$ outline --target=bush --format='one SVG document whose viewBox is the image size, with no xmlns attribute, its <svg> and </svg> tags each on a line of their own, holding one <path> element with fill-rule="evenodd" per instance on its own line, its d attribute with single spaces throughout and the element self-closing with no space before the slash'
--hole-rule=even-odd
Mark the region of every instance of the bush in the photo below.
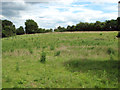
<svg viewBox="0 0 120 90">
<path fill-rule="evenodd" d="M 55 56 L 59 56 L 61 52 L 59 51 L 58 50 L 55 54 Z"/>
<path fill-rule="evenodd" d="M 45 63 L 46 59 L 46 53 L 44 52 L 42 52 L 40 62 Z"/>
</svg>

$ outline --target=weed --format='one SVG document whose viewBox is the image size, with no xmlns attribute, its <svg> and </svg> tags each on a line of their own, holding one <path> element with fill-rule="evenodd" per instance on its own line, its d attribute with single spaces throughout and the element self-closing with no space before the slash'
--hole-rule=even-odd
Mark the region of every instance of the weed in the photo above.
<svg viewBox="0 0 120 90">
<path fill-rule="evenodd" d="M 111 52 L 110 56 L 110 60 L 113 60 L 113 54 Z"/>
<path fill-rule="evenodd" d="M 33 54 L 33 51 L 30 47 L 29 50 L 30 54 Z"/>
<path fill-rule="evenodd" d="M 89 49 L 94 49 L 96 47 L 92 47 Z"/>
<path fill-rule="evenodd" d="M 44 46 L 42 48 L 44 49 L 48 46 Z"/>
<path fill-rule="evenodd" d="M 85 43 L 84 39 L 83 41 L 82 39 L 82 43 Z"/>
<path fill-rule="evenodd" d="M 56 51 L 58 52 L 55 52 L 54 56 L 59 56 L 61 52 L 60 51 Z"/>
<path fill-rule="evenodd" d="M 34 79 L 34 82 L 37 82 L 38 80 L 39 79 Z"/>
<path fill-rule="evenodd" d="M 46 53 L 43 51 L 41 55 L 41 57 L 40 62 L 45 63 L 46 59 Z"/>
<path fill-rule="evenodd" d="M 19 65 L 17 61 L 16 64 L 16 71 L 19 71 Z"/>
<path fill-rule="evenodd" d="M 24 84 L 26 82 L 22 79 L 21 79 L 16 82 L 19 84 Z"/>
<path fill-rule="evenodd" d="M 13 47 L 10 51 L 11 52 L 15 51 L 14 50 Z"/>
<path fill-rule="evenodd" d="M 12 80 L 8 75 L 6 78 L 6 82 L 11 82 Z"/>
<path fill-rule="evenodd" d="M 41 46 L 37 46 L 37 49 L 41 48 L 39 47 Z"/>
<path fill-rule="evenodd" d="M 108 48 L 107 52 L 109 55 L 114 54 L 115 54 L 115 52 L 112 48 Z"/>
<path fill-rule="evenodd" d="M 54 50 L 55 49 L 53 45 L 51 45 L 50 48 L 50 50 Z"/>
</svg>

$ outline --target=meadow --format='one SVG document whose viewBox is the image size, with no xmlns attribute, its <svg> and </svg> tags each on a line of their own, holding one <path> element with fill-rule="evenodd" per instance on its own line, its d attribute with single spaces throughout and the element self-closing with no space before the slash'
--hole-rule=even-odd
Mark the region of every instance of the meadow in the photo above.
<svg viewBox="0 0 120 90">
<path fill-rule="evenodd" d="M 88 33 L 82 32 L 84 33 L 56 33 L 38 34 L 34 34 L 18 35 L 13 37 L 3 38 L 2 41 L 2 87 L 5 88 L 117 88 L 118 86 L 118 74 L 119 76 L 118 69 L 118 38 L 116 37 L 117 33 L 118 32 L 102 32 L 94 33 L 96 32 Z M 42 58 L 44 59 L 44 62 L 41 62 Z"/>
</svg>

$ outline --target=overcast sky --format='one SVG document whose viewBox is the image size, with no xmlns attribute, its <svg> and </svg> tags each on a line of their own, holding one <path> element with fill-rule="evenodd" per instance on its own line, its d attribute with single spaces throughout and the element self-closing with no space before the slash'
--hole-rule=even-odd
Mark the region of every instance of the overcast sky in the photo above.
<svg viewBox="0 0 120 90">
<path fill-rule="evenodd" d="M 23 26 L 24 26 L 24 21 L 25 23 L 26 19 L 32 19 L 36 21 L 41 28 L 55 28 L 59 26 L 63 26 L 65 27 L 68 25 L 74 25 L 80 22 L 80 21 L 85 22 L 94 22 L 98 20 L 99 21 L 103 21 L 112 19 L 116 19 L 118 16 L 118 0 L 38 0 L 33 2 L 32 0 L 27 0 L 27 2 L 24 0 L 15 1 L 13 0 L 7 0 L 7 2 L 2 2 L 2 10 L 0 10 L 1 13 L 2 11 L 2 14 L 0 14 L 0 18 L 5 19 L 11 20 L 15 25 L 16 27 Z M 0 6 L 1 8 L 1 4 Z"/>
</svg>

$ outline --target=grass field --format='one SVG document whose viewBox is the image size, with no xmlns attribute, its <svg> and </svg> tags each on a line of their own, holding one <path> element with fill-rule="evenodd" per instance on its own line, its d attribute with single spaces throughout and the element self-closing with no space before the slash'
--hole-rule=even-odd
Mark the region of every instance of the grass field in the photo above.
<svg viewBox="0 0 120 90">
<path fill-rule="evenodd" d="M 96 33 L 92 32 L 94 33 L 55 33 L 41 34 L 21 35 L 13 37 L 5 38 L 2 39 L 2 72 L 3 77 L 2 75 L 3 81 L 2 79 L 3 88 L 117 88 L 118 86 L 118 38 L 116 38 L 117 32 L 102 32 Z M 46 55 L 46 60 L 43 64 L 41 61 L 41 54 L 44 52 Z"/>
</svg>

